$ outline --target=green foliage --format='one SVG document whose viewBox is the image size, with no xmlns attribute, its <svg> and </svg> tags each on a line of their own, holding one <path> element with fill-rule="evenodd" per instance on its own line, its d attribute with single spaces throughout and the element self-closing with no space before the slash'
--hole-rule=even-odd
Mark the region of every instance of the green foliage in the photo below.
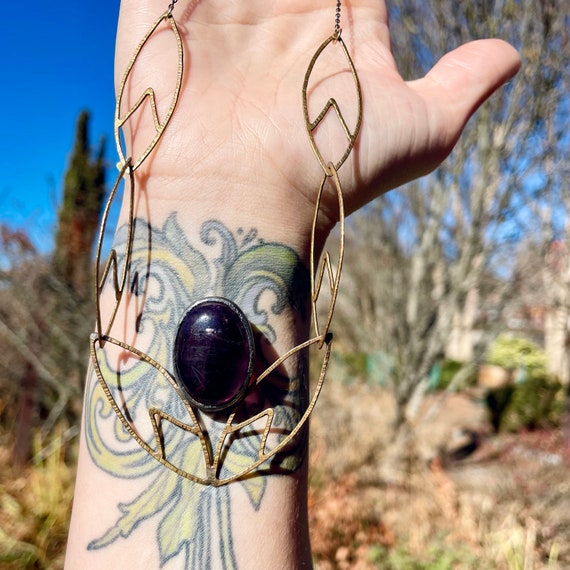
<svg viewBox="0 0 570 570">
<path fill-rule="evenodd" d="M 76 135 L 73 151 L 68 169 L 65 175 L 64 186 L 64 199 L 61 209 L 61 217 L 72 216 L 76 208 L 80 207 L 88 213 L 98 216 L 104 188 L 104 166 L 103 162 L 104 142 L 100 143 L 94 158 L 91 158 L 91 152 L 89 140 L 89 112 L 83 111 L 80 115 L 77 122 Z"/>
<path fill-rule="evenodd" d="M 344 383 L 364 382 L 372 384 L 382 385 L 386 385 L 393 372 L 394 364 L 394 358 L 382 351 L 375 351 L 370 353 L 358 351 L 356 352 L 333 352 L 333 364 L 334 374 L 337 379 Z M 312 362 L 313 369 L 320 369 L 320 364 L 316 358 L 314 364 Z"/>
<path fill-rule="evenodd" d="M 488 391 L 485 398 L 485 402 L 489 413 L 491 423 L 495 432 L 499 432 L 501 429 L 505 413 L 508 408 L 512 398 L 514 390 L 514 385 L 506 385 Z"/>
<path fill-rule="evenodd" d="M 511 395 L 502 415 L 499 428 L 508 431 L 517 431 L 523 428 L 536 428 L 557 425 L 564 409 L 564 392 L 563 387 L 557 379 L 547 374 L 534 373 L 523 382 L 513 385 Z"/>
<path fill-rule="evenodd" d="M 383 546 L 372 546 L 369 552 L 370 561 L 378 568 L 384 570 L 451 570 L 455 568 L 468 568 L 473 567 L 477 560 L 476 556 L 467 549 L 461 546 L 454 547 L 436 539 L 428 548 L 426 553 L 421 558 L 412 554 L 404 547 L 389 549 Z"/>
<path fill-rule="evenodd" d="M 453 381 L 453 390 L 461 390 L 476 383 L 476 375 L 474 365 L 451 359 L 446 359 L 442 362 L 434 365 L 430 373 L 430 389 L 441 390 L 447 390 Z"/>
<path fill-rule="evenodd" d="M 560 381 L 546 372 L 546 355 L 540 347 L 528 339 L 504 336 L 498 338 L 488 351 L 487 358 L 488 362 L 509 369 L 520 370 L 518 382 L 489 391 L 486 401 L 495 430 L 517 431 L 524 428 L 532 429 L 545 426 L 558 424 L 564 407 L 564 391 Z"/>
<path fill-rule="evenodd" d="M 52 569 L 63 568 L 63 560 L 68 528 L 73 491 L 74 470 L 65 461 L 65 454 L 71 451 L 71 455 L 75 455 L 75 443 L 72 450 L 68 444 L 63 445 L 63 429 L 58 429 L 56 434 L 48 443 L 49 455 L 17 475 L 9 469 L 3 469 L 0 478 L 0 568 L 19 570 L 29 568 Z M 39 452 L 39 440 L 36 438 L 36 451 Z M 3 447 L 1 453 L 8 453 Z"/>
<path fill-rule="evenodd" d="M 487 363 L 500 366 L 506 369 L 512 369 L 523 368 L 530 373 L 539 373 L 546 374 L 546 369 L 547 361 L 545 352 L 535 343 L 525 338 L 513 337 L 506 335 L 500 335 L 490 347 L 487 353 Z"/>
<path fill-rule="evenodd" d="M 91 282 L 88 278 L 91 273 L 93 243 L 101 212 L 105 193 L 104 143 L 103 139 L 92 157 L 89 141 L 89 115 L 85 110 L 78 118 L 75 141 L 68 168 L 65 175 L 63 198 L 59 211 L 53 258 L 53 268 L 56 276 L 77 295 L 84 298 Z"/>
<path fill-rule="evenodd" d="M 347 370 L 348 375 L 353 378 L 361 378 L 366 377 L 367 373 L 367 354 L 363 352 L 354 352 L 343 355 L 344 364 Z"/>
<path fill-rule="evenodd" d="M 449 359 L 445 359 L 441 365 L 439 379 L 437 386 L 437 388 L 442 390 L 446 389 L 455 377 L 463 367 L 463 363 L 455 360 Z"/>
</svg>

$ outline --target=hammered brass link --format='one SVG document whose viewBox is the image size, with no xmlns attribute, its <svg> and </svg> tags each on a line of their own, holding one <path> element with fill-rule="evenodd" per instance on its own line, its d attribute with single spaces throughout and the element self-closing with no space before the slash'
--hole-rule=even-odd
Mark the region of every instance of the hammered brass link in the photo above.
<svg viewBox="0 0 570 570">
<path fill-rule="evenodd" d="M 322 389 L 331 352 L 331 345 L 327 344 L 319 377 L 310 402 L 302 417 L 293 430 L 271 450 L 266 450 L 266 445 L 275 413 L 273 408 L 268 408 L 250 418 L 237 424 L 233 423 L 236 411 L 229 416 L 220 435 L 215 452 L 212 456 L 210 444 L 192 407 L 188 405 L 181 393 L 175 380 L 167 370 L 149 356 L 135 348 L 114 338 L 104 335 L 100 339 L 95 332 L 91 337 L 91 356 L 98 381 L 113 410 L 129 434 L 149 455 L 180 476 L 200 484 L 219 487 L 240 479 L 264 463 L 291 443 L 303 427 L 313 410 Z M 185 405 L 191 424 L 186 424 L 163 411 L 153 407 L 147 411 L 153 428 L 153 446 L 145 441 L 119 405 L 101 371 L 96 345 L 102 349 L 104 343 L 112 344 L 128 352 L 156 369 L 158 374 L 167 381 L 176 392 Z M 225 478 L 218 475 L 227 438 L 262 418 L 266 420 L 256 459 L 241 471 Z M 201 444 L 205 462 L 206 476 L 202 477 L 184 470 L 171 462 L 162 436 L 161 421 L 167 421 L 178 428 L 197 436 Z M 313 338 L 290 351 L 271 366 L 264 374 L 265 376 L 280 365 L 293 354 L 318 342 L 319 338 Z"/>
<path fill-rule="evenodd" d="M 325 174 L 331 176 L 328 166 L 329 162 L 333 162 L 335 171 L 339 170 L 350 154 L 356 141 L 362 121 L 362 96 L 360 84 L 354 64 L 339 31 L 330 36 L 318 49 L 311 60 L 305 75 L 302 92 L 303 107 L 306 127 L 312 149 Z M 310 121 L 308 106 L 308 91 L 309 81 L 315 65 L 318 59 L 326 48 L 331 44 L 340 46 L 349 65 L 354 82 L 358 103 L 356 124 L 353 130 L 350 130 L 337 102 L 334 98 L 330 98 L 315 120 Z M 325 160 L 318 147 L 313 134 L 315 130 L 331 108 L 333 108 L 348 140 L 348 145 L 340 159 L 336 162 Z"/>
<path fill-rule="evenodd" d="M 95 283 L 96 317 L 97 335 L 98 339 L 109 333 L 115 318 L 124 290 L 130 265 L 134 226 L 134 210 L 135 178 L 130 158 L 124 162 L 109 196 L 103 214 L 97 243 L 95 263 Z M 127 239 L 122 266 L 122 273 L 119 279 L 118 255 L 115 249 L 111 249 L 104 269 L 101 274 L 101 258 L 104 238 L 111 207 L 119 187 L 128 172 L 129 198 L 129 210 L 127 226 Z M 103 330 L 101 303 L 101 294 L 111 272 L 114 297 L 113 310 Z"/>
<path fill-rule="evenodd" d="M 313 324 L 316 336 L 320 338 L 319 350 L 328 336 L 340 284 L 345 245 L 345 226 L 344 203 L 341 186 L 337 171 L 333 164 L 329 163 L 327 167 L 331 174 L 325 174 L 322 180 L 317 197 L 312 227 L 310 261 L 311 285 L 311 297 Z M 329 179 L 333 181 L 337 197 L 339 213 L 339 240 L 336 269 L 334 270 L 329 252 L 325 251 L 322 256 L 317 272 L 315 269 L 318 253 L 315 248 L 316 231 L 321 201 L 326 184 Z M 319 298 L 325 274 L 327 275 L 329 287 L 330 302 L 324 327 L 321 329 L 319 324 L 317 303 Z"/>
<path fill-rule="evenodd" d="M 114 133 L 117 150 L 120 158 L 119 169 L 123 166 L 126 160 L 121 141 L 121 131 L 123 126 L 138 109 L 148 100 L 151 110 L 156 134 L 138 159 L 132 158 L 132 170 L 135 171 L 144 161 L 156 146 L 171 118 L 178 101 L 182 84 L 184 64 L 184 55 L 181 37 L 172 13 L 173 3 L 168 10 L 158 18 L 137 47 L 131 59 L 123 76 L 118 92 L 115 110 Z M 159 120 L 154 89 L 150 86 L 141 94 L 135 104 L 121 118 L 121 110 L 127 81 L 132 71 L 140 53 L 158 27 L 163 21 L 167 21 L 175 38 L 177 46 L 178 60 L 176 84 L 170 106 L 163 121 Z"/>
<path fill-rule="evenodd" d="M 313 152 L 324 172 L 316 200 L 311 237 L 310 267 L 311 277 L 311 297 L 313 324 L 316 336 L 320 338 L 319 349 L 327 339 L 331 338 L 329 331 L 332 320 L 340 283 L 345 245 L 345 218 L 343 194 L 338 172 L 353 150 L 362 122 L 362 96 L 360 82 L 353 61 L 341 36 L 341 31 L 337 17 L 335 21 L 335 31 L 318 49 L 309 63 L 302 89 L 302 97 L 306 128 Z M 351 132 L 337 101 L 331 97 L 317 117 L 311 121 L 308 109 L 308 86 L 316 62 L 326 48 L 331 45 L 339 45 L 348 63 L 355 87 L 357 98 L 357 114 L 355 127 Z M 335 269 L 328 250 L 324 252 L 317 267 L 319 253 L 316 249 L 316 234 L 321 203 L 327 180 L 334 185 L 338 205 L 339 227 L 339 243 Z M 325 160 L 316 143 L 314 132 L 332 107 L 334 110 L 348 141 L 348 145 L 340 159 L 335 163 Z M 328 280 L 330 300 L 324 326 L 320 326 L 317 306 L 325 276 Z M 341 8 L 337 3 L 337 14 Z"/>
<path fill-rule="evenodd" d="M 182 83 L 184 57 L 182 41 L 172 13 L 177 0 L 171 0 L 168 10 L 158 18 L 137 47 L 123 76 L 118 92 L 114 127 L 119 160 L 119 175 L 109 197 L 103 214 L 97 246 L 95 278 L 96 313 L 96 331 L 91 336 L 90 348 L 93 367 L 99 384 L 114 413 L 128 434 L 153 458 L 180 476 L 199 484 L 219 487 L 247 476 L 278 453 L 284 451 L 301 432 L 314 408 L 321 392 L 332 350 L 332 335 L 330 329 L 339 288 L 344 254 L 345 234 L 345 219 L 343 195 L 338 171 L 352 152 L 362 123 L 362 98 L 359 81 L 353 62 L 341 37 L 340 23 L 340 0 L 337 4 L 334 33 L 319 48 L 309 63 L 302 87 L 302 101 L 306 127 L 312 150 L 324 172 L 315 202 L 310 244 L 311 304 L 314 333 L 310 339 L 290 349 L 259 374 L 255 380 L 257 386 L 287 360 L 312 347 L 324 349 L 320 373 L 307 407 L 290 433 L 284 435 L 272 424 L 279 411 L 272 407 L 265 408 L 252 417 L 236 423 L 242 404 L 238 403 L 231 410 L 215 443 L 204 426 L 202 417 L 183 395 L 173 374 L 147 354 L 133 346 L 109 336 L 128 282 L 133 250 L 135 223 L 135 171 L 157 146 L 178 102 Z M 167 22 L 176 40 L 178 63 L 177 79 L 169 110 L 163 120 L 159 120 L 154 89 L 148 87 L 124 116 L 120 115 L 127 82 L 142 50 L 162 22 Z M 340 46 L 349 65 L 355 86 L 358 102 L 356 125 L 350 130 L 336 99 L 330 98 L 315 120 L 310 121 L 308 109 L 308 85 L 316 62 L 325 49 L 331 44 Z M 184 406 L 179 418 L 167 413 L 153 402 L 144 402 L 145 413 L 139 415 L 150 421 L 151 426 L 137 427 L 138 417 L 128 409 L 121 394 L 121 371 L 109 371 L 108 359 L 112 350 L 120 351 L 122 361 L 133 359 L 133 366 L 152 367 L 153 380 L 161 390 L 175 390 L 169 395 L 180 399 Z M 111 208 L 122 181 L 129 201 L 125 252 L 120 255 L 112 248 L 103 270 L 101 264 L 103 241 Z M 155 135 L 138 159 L 128 157 L 121 143 L 122 127 L 147 100 L 153 116 Z M 316 244 L 319 215 L 324 194 L 333 187 L 338 207 L 340 234 L 335 266 L 327 250 L 320 260 Z M 349 143 L 338 161 L 325 161 L 316 144 L 314 132 L 332 107 L 335 112 Z M 198 472 L 189 472 L 176 463 L 177 448 L 169 449 L 169 440 L 164 438 L 163 422 L 167 422 L 170 429 L 182 430 L 181 437 L 190 437 L 190 443 L 200 445 L 203 461 Z M 234 440 L 238 439 L 240 430 L 258 433 L 260 437 L 257 451 L 239 472 L 224 472 L 223 463 Z M 322 327 L 317 314 L 317 305 L 322 289 L 328 285 L 330 302 Z M 103 317 L 101 298 L 106 284 L 112 287 L 113 298 L 108 316 Z M 272 427 L 278 436 L 271 449 L 267 449 Z M 135 382 L 137 391 L 146 389 Z M 103 370 L 112 377 L 106 379 Z"/>
<path fill-rule="evenodd" d="M 100 385 L 113 410 L 131 437 L 148 453 L 157 460 L 180 475 L 201 484 L 215 484 L 215 478 L 209 470 L 205 479 L 184 471 L 169 461 L 167 452 L 161 433 L 161 424 L 162 420 L 168 421 L 177 427 L 195 435 L 199 438 L 207 465 L 212 465 L 212 460 L 209 446 L 193 409 L 187 403 L 181 393 L 175 380 L 170 373 L 148 355 L 129 345 L 107 335 L 100 337 L 92 333 L 90 349 L 92 362 Z M 129 414 L 127 409 L 126 414 L 118 403 L 101 371 L 96 345 L 102 350 L 105 343 L 117 346 L 155 368 L 160 375 L 167 381 L 183 403 L 191 421 L 190 425 L 184 423 L 156 408 L 148 409 L 149 418 L 153 428 L 154 446 L 150 445 L 142 438 L 133 422 L 128 420 Z"/>
<path fill-rule="evenodd" d="M 116 145 L 120 160 L 118 164 L 119 174 L 108 199 L 103 215 L 97 244 L 95 266 L 95 288 L 97 333 L 99 340 L 104 334 L 108 334 L 114 321 L 123 293 L 130 264 L 134 225 L 135 170 L 141 165 L 157 145 L 172 116 L 179 99 L 183 75 L 184 57 L 182 41 L 172 12 L 174 1 L 165 12 L 158 18 L 138 45 L 130 60 L 119 87 L 115 109 L 114 132 Z M 164 21 L 168 22 L 177 43 L 177 79 L 170 106 L 164 120 L 159 121 L 154 90 L 150 86 L 142 93 L 135 104 L 121 118 L 121 109 L 126 85 L 140 53 L 158 27 Z M 101 275 L 101 258 L 104 236 L 111 206 L 115 198 L 119 186 L 128 171 L 129 178 L 129 215 L 127 224 L 128 230 L 126 249 L 124 254 L 122 274 L 118 278 L 118 255 L 115 249 L 111 250 L 104 269 Z M 131 157 L 126 158 L 121 142 L 121 132 L 124 125 L 139 108 L 148 100 L 151 109 L 155 130 L 155 135 L 140 157 L 136 160 Z M 101 293 L 111 272 L 114 295 L 114 305 L 107 323 L 104 328 L 101 307 Z"/>
</svg>

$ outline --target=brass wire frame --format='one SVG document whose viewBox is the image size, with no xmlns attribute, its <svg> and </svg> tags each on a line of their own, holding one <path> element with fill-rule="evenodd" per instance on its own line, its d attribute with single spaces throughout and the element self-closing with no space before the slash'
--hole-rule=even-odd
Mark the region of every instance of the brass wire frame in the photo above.
<svg viewBox="0 0 570 570">
<path fill-rule="evenodd" d="M 158 143 L 171 118 L 178 101 L 181 89 L 184 67 L 184 52 L 181 37 L 172 13 L 173 4 L 171 4 L 166 12 L 159 17 L 138 45 L 125 71 L 119 88 L 115 110 L 114 131 L 115 141 L 120 159 L 119 166 L 123 166 L 127 160 L 122 148 L 120 132 L 123 126 L 148 98 L 151 109 L 156 134 L 138 160 L 129 159 L 133 162 L 132 168 L 133 172 L 142 164 Z M 177 44 L 178 57 L 177 78 L 172 101 L 162 124 L 158 117 L 154 88 L 150 87 L 145 90 L 134 105 L 128 111 L 125 116 L 121 118 L 121 106 L 127 81 L 130 75 L 139 54 L 157 28 L 164 21 L 168 21 Z"/>
<path fill-rule="evenodd" d="M 109 196 L 103 213 L 98 240 L 95 264 L 95 289 L 97 338 L 100 340 L 108 334 L 113 323 L 120 303 L 126 282 L 132 250 L 134 223 L 134 200 L 135 184 L 134 171 L 129 158 L 121 168 L 118 176 Z M 112 203 L 120 184 L 123 180 L 127 172 L 129 176 L 129 208 L 127 238 L 127 244 L 121 278 L 117 277 L 119 272 L 117 253 L 115 249 L 111 250 L 102 274 L 100 274 L 101 252 L 104 235 Z M 112 272 L 114 296 L 115 296 L 114 304 L 111 315 L 104 334 L 102 324 L 100 297 L 110 272 Z"/>
<path fill-rule="evenodd" d="M 158 143 L 171 118 L 178 101 L 181 89 L 184 67 L 184 53 L 182 41 L 176 23 L 172 14 L 173 2 L 166 11 L 156 21 L 138 45 L 130 60 L 119 87 L 115 109 L 114 124 L 114 133 L 117 150 L 120 160 L 118 164 L 119 174 L 107 201 L 102 218 L 96 251 L 95 286 L 97 333 L 99 342 L 109 333 L 122 298 L 131 259 L 134 225 L 134 204 L 135 182 L 134 172 L 142 164 Z M 178 58 L 177 79 L 171 103 L 162 124 L 158 118 L 155 93 L 152 87 L 147 88 L 132 107 L 128 111 L 125 116 L 121 118 L 121 108 L 127 82 L 138 56 L 152 35 L 163 21 L 168 22 L 176 41 Z M 111 250 L 104 269 L 101 276 L 100 269 L 102 247 L 110 209 L 118 189 L 126 174 L 129 178 L 129 207 L 127 241 L 122 273 L 119 280 L 117 253 L 115 249 Z M 138 109 L 148 100 L 151 108 L 155 129 L 155 135 L 138 160 L 133 160 L 132 156 L 126 159 L 121 142 L 121 131 L 123 126 Z M 103 334 L 100 298 L 110 271 L 112 274 L 115 300 L 109 321 Z"/>
<path fill-rule="evenodd" d="M 362 97 L 358 77 L 352 60 L 336 26 L 334 34 L 319 47 L 308 66 L 302 88 L 302 98 L 306 127 L 312 149 L 324 172 L 316 200 L 311 235 L 310 257 L 311 289 L 311 304 L 315 336 L 286 352 L 256 378 L 257 385 L 293 355 L 313 345 L 325 350 L 320 374 L 308 406 L 292 431 L 270 450 L 265 450 L 273 422 L 275 410 L 271 407 L 237 424 L 232 424 L 241 404 L 236 404 L 227 419 L 214 449 L 201 425 L 196 411 L 184 397 L 173 375 L 159 363 L 135 347 L 109 336 L 110 331 L 123 296 L 131 261 L 134 227 L 135 171 L 156 147 L 177 105 L 183 77 L 183 46 L 172 14 L 173 2 L 167 11 L 159 17 L 135 50 L 120 85 L 115 114 L 115 137 L 120 160 L 118 177 L 108 199 L 103 216 L 97 245 L 95 282 L 97 330 L 91 336 L 90 349 L 93 366 L 99 383 L 112 408 L 124 427 L 136 442 L 155 459 L 179 475 L 200 484 L 218 487 L 240 479 L 256 469 L 287 446 L 303 427 L 313 410 L 323 385 L 332 348 L 332 335 L 329 331 L 339 287 L 344 251 L 344 202 L 338 171 L 353 149 L 362 122 Z M 153 431 L 154 446 L 149 445 L 137 431 L 127 410 L 123 411 L 114 396 L 101 370 L 97 346 L 102 352 L 107 342 L 130 353 L 154 368 L 169 384 L 183 403 L 191 422 L 186 424 L 156 407 L 147 410 Z M 171 105 L 163 122 L 158 119 L 154 89 L 147 88 L 123 118 L 119 115 L 126 83 L 140 52 L 162 21 L 167 21 L 176 39 L 178 50 L 178 71 L 176 85 Z M 331 43 L 340 45 L 347 60 L 354 80 L 358 103 L 357 121 L 353 132 L 349 129 L 336 100 L 331 98 L 314 121 L 310 121 L 308 107 L 308 85 L 315 64 L 320 55 Z M 120 184 L 127 176 L 129 203 L 127 239 L 121 276 L 119 277 L 117 250 L 111 249 L 104 270 L 100 272 L 102 245 L 110 209 Z M 335 271 L 328 252 L 324 253 L 320 264 L 316 270 L 316 233 L 321 201 L 328 180 L 334 185 L 338 202 L 340 229 L 337 266 Z M 256 459 L 241 471 L 224 478 L 219 475 L 227 437 L 264 418 L 265 422 Z M 161 424 L 163 420 L 198 437 L 200 441 L 205 463 L 205 477 L 189 472 L 170 462 L 162 434 Z M 155 126 L 155 136 L 138 160 L 126 157 L 121 145 L 121 128 L 146 100 L 149 100 Z M 349 141 L 343 156 L 335 163 L 325 161 L 317 146 L 313 133 L 332 107 L 335 112 Z M 317 315 L 317 303 L 326 274 L 328 280 L 330 303 L 324 327 L 320 327 Z M 103 323 L 100 298 L 108 279 L 111 273 L 114 303 L 107 323 Z"/>
</svg>

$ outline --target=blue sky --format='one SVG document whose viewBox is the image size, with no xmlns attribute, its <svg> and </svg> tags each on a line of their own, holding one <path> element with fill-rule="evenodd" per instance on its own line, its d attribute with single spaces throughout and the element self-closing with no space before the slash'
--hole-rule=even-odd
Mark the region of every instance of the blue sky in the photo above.
<svg viewBox="0 0 570 570">
<path fill-rule="evenodd" d="M 116 153 L 112 136 L 114 106 L 113 73 L 114 46 L 119 0 L 83 0 L 79 2 L 55 2 L 32 0 L 27 2 L 4 2 L 0 22 L 0 51 L 1 59 L 0 106 L 2 117 L 0 144 L 0 223 L 7 223 L 13 227 L 26 227 L 39 247 L 44 251 L 51 249 L 51 235 L 62 190 L 62 179 L 73 140 L 76 120 L 81 110 L 86 109 L 91 112 L 91 140 L 95 146 L 101 134 L 107 137 L 107 155 L 110 165 L 114 164 Z"/>
</svg>

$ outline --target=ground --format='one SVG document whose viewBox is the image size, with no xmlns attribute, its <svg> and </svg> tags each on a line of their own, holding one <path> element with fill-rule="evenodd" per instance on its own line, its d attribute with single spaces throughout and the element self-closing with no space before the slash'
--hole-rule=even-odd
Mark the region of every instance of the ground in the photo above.
<svg viewBox="0 0 570 570">
<path fill-rule="evenodd" d="M 425 400 L 416 429 L 417 435 L 407 461 L 399 458 L 390 426 L 394 418 L 393 399 L 381 387 L 362 384 L 345 385 L 328 379 L 312 419 L 310 464 L 310 516 L 312 545 L 317 570 L 345 569 L 424 570 L 504 569 L 509 570 L 570 569 L 570 448 L 567 430 L 555 428 L 512 434 L 493 434 L 478 390 L 446 396 L 431 393 Z M 66 440 L 63 426 L 52 442 L 54 452 L 23 471 L 0 468 L 0 569 L 46 568 L 56 570 L 62 567 L 73 487 L 76 439 Z M 10 465 L 9 433 L 0 429 L 0 464 Z"/>
<path fill-rule="evenodd" d="M 546 568 L 570 568 L 570 447 L 561 427 L 514 434 L 492 434 L 479 391 L 451 395 L 431 394 L 424 403 L 422 419 L 417 425 L 418 438 L 413 461 L 394 462 L 390 425 L 395 413 L 390 396 L 378 386 L 329 383 L 317 407 L 313 423 L 310 511 L 313 547 L 318 570 L 379 568 L 388 570 L 485 568 L 535 570 Z"/>
</svg>

